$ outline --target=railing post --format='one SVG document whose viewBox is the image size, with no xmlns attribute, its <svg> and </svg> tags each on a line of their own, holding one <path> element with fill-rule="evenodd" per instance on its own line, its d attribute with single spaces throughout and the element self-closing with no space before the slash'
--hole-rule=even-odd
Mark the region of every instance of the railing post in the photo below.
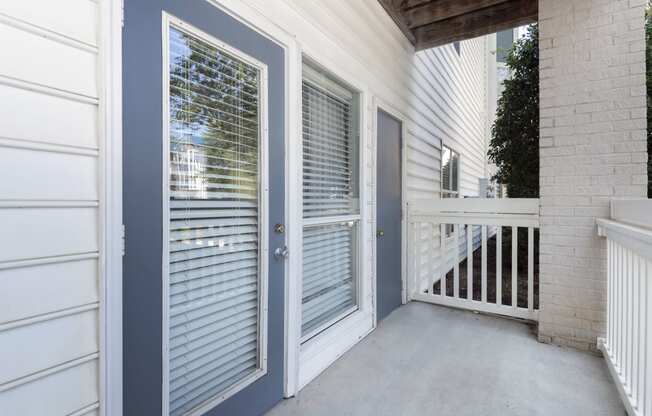
<svg viewBox="0 0 652 416">
<path fill-rule="evenodd" d="M 460 260 L 459 251 L 459 231 L 460 225 L 455 223 L 454 228 L 454 246 L 455 244 L 454 253 L 455 253 L 454 258 L 455 263 L 454 266 L 454 297 L 459 299 L 459 264 Z"/>
<path fill-rule="evenodd" d="M 498 225 L 497 229 L 496 240 L 496 302 L 498 306 L 502 305 L 502 227 Z"/>
<path fill-rule="evenodd" d="M 512 235 L 512 257 L 511 261 L 512 281 L 511 287 L 512 297 L 512 308 L 518 308 L 517 296 L 518 298 L 518 284 L 517 280 L 518 276 L 518 227 L 513 226 L 511 227 Z"/>
</svg>

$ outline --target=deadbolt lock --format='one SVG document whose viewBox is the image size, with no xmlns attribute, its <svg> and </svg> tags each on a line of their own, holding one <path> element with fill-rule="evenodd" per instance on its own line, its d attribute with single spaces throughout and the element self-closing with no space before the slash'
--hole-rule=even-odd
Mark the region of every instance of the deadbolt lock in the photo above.
<svg viewBox="0 0 652 416">
<path fill-rule="evenodd" d="M 285 232 L 285 227 L 283 224 L 277 223 L 274 228 L 275 233 L 280 234 L 284 234 Z"/>
</svg>

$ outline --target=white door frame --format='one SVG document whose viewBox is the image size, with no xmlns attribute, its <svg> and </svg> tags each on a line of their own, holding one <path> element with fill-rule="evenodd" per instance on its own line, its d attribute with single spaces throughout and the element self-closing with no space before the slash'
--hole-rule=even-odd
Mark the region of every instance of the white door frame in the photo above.
<svg viewBox="0 0 652 416">
<path fill-rule="evenodd" d="M 407 290 L 407 197 L 406 193 L 407 175 L 407 139 L 408 135 L 407 124 L 407 117 L 395 107 L 378 96 L 374 96 L 373 103 L 373 134 L 376 154 L 374 158 L 376 161 L 374 174 L 376 174 L 378 167 L 377 155 L 378 151 L 378 111 L 381 110 L 392 116 L 401 122 L 401 241 L 401 277 L 402 285 L 401 294 L 402 304 L 408 303 Z M 376 289 L 377 281 L 377 240 L 375 240 L 374 247 L 374 259 L 376 259 L 373 265 L 374 271 L 374 294 Z M 377 230 L 377 214 L 374 217 L 374 236 Z M 377 188 L 374 188 L 374 199 L 378 205 L 377 194 Z M 377 315 L 375 312 L 374 317 L 374 325 L 377 325 Z M 376 176 L 376 185 L 377 187 L 378 181 Z"/>
<path fill-rule="evenodd" d="M 290 255 L 286 261 L 285 274 L 285 300 L 284 323 L 285 338 L 284 355 L 284 397 L 292 397 L 298 389 L 298 376 L 300 327 L 292 324 L 296 319 L 296 314 L 300 309 L 300 298 L 294 299 L 297 288 L 296 279 L 291 279 L 293 272 L 300 265 L 301 259 L 296 254 L 301 242 L 300 222 L 295 220 L 302 213 L 296 209 L 301 206 L 301 194 L 290 190 L 301 189 L 302 180 L 292 173 L 297 172 L 302 162 L 299 156 L 301 141 L 301 120 L 300 107 L 295 105 L 301 98 L 300 85 L 294 81 L 301 78 L 301 55 L 299 46 L 294 36 L 269 20 L 263 12 L 252 7 L 241 0 L 207 0 L 213 5 L 274 42 L 285 50 L 285 173 L 285 208 L 286 242 Z"/>
<path fill-rule="evenodd" d="M 366 82 L 356 74 L 346 71 L 339 62 L 326 57 L 322 50 L 312 45 L 299 43 L 299 77 L 294 81 L 301 92 L 302 80 L 301 70 L 303 57 L 325 70 L 349 86 L 360 95 L 359 172 L 360 193 L 359 234 L 360 241 L 357 267 L 359 279 L 358 310 L 345 317 L 303 344 L 298 339 L 295 343 L 298 354 L 296 392 L 316 377 L 336 360 L 375 328 L 375 299 L 373 270 L 368 266 L 373 244 L 369 244 L 369 237 L 375 232 L 369 220 L 372 216 L 367 212 L 372 197 L 367 187 L 368 180 L 374 176 L 373 159 L 369 160 L 369 154 L 374 142 L 369 122 L 374 117 L 368 113 L 372 105 L 372 94 Z M 294 207 L 295 213 L 294 220 L 299 226 L 297 238 L 293 248 L 296 265 L 292 270 L 293 276 L 290 298 L 295 304 L 294 315 L 289 315 L 289 324 L 299 336 L 301 331 L 302 257 L 302 217 L 302 136 L 296 138 L 296 155 L 290 155 L 295 159 L 296 170 L 289 174 L 297 179 L 296 187 L 299 198 Z M 299 133 L 302 127 L 301 114 L 297 114 Z M 297 101 L 296 108 L 301 109 L 301 101 Z"/>
<path fill-rule="evenodd" d="M 99 33 L 100 59 L 98 82 L 100 95 L 98 116 L 100 143 L 100 203 L 99 207 L 100 239 L 100 315 L 99 354 L 100 376 L 99 381 L 100 405 L 99 412 L 101 416 L 121 416 L 123 412 L 123 399 L 122 302 L 122 263 L 124 236 L 122 221 L 122 3 L 118 0 L 108 0 L 100 3 L 99 14 L 100 29 Z"/>
</svg>

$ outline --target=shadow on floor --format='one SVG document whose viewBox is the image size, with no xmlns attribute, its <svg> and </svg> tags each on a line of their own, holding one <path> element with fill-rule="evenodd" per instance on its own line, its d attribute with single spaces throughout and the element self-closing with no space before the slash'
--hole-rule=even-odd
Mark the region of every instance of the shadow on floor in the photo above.
<svg viewBox="0 0 652 416">
<path fill-rule="evenodd" d="M 294 398 L 283 401 L 267 414 L 271 416 L 298 415 L 322 416 L 367 415 L 453 415 L 457 416 L 508 415 L 547 415 L 556 416 L 611 415 L 624 416 L 624 410 L 615 387 L 610 379 L 603 359 L 586 353 L 537 342 L 528 325 L 519 322 L 415 302 L 398 309 L 380 324 L 378 328 L 308 385 Z"/>
</svg>

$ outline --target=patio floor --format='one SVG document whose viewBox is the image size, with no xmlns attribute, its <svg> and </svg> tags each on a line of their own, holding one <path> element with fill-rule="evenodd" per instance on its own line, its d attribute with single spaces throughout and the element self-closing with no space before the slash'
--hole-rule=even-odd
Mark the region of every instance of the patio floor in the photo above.
<svg viewBox="0 0 652 416">
<path fill-rule="evenodd" d="M 519 322 L 417 302 L 413 302 L 398 309 L 379 325 L 378 329 L 368 336 L 301 391 L 297 397 L 283 401 L 269 412 L 270 416 L 303 415 L 317 416 L 372 415 L 555 415 L 611 415 L 624 416 L 625 412 L 602 358 L 573 350 L 539 343 L 528 325 Z"/>
</svg>

